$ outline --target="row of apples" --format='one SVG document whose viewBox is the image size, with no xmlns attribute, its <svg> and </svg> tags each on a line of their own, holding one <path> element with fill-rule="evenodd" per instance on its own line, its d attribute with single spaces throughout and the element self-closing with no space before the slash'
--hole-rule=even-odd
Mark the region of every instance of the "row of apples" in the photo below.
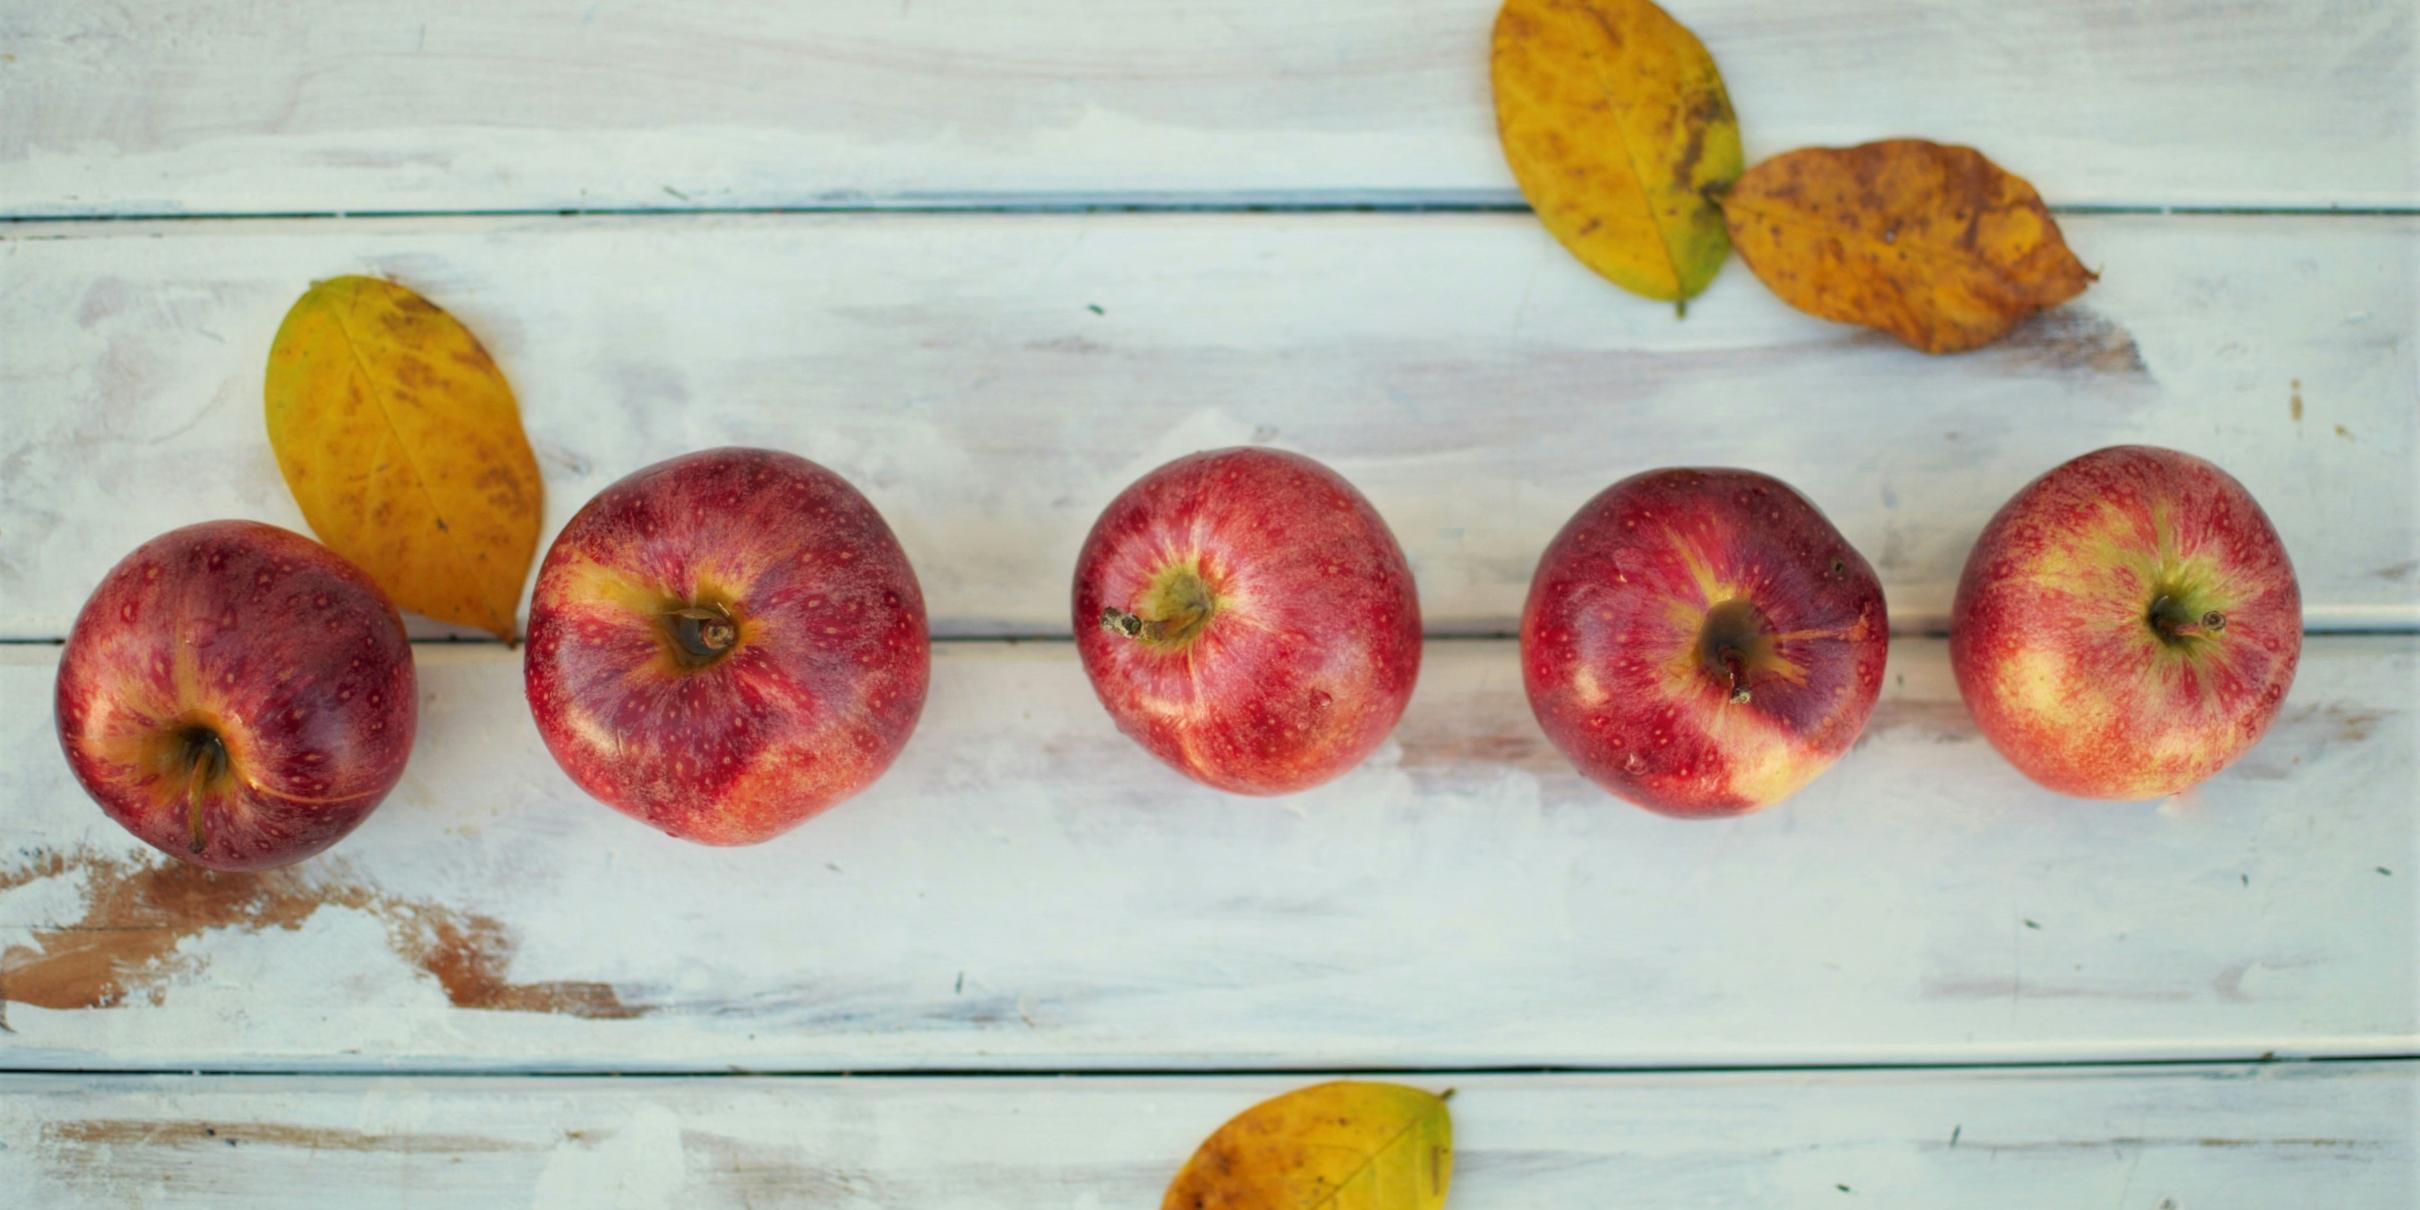
<svg viewBox="0 0 2420 1210">
<path fill-rule="evenodd" d="M 564 772 L 595 798 L 670 835 L 721 846 L 764 841 L 873 783 L 908 743 L 924 704 L 931 659 L 922 595 L 905 554 L 875 507 L 836 473 L 785 452 L 732 448 L 692 453 L 634 472 L 588 501 L 557 537 L 538 572 L 524 661 L 526 702 Z M 1812 503 L 1775 477 L 1744 470 L 1659 469 L 1620 480 L 1583 505 L 1542 554 L 1520 624 L 1522 674 L 1539 726 L 1580 771 L 1620 798 L 1671 816 L 1725 816 L 1769 806 L 1804 786 L 1851 747 L 1876 705 L 1888 654 L 1888 617 L 1876 574 Z M 257 522 L 217 521 L 174 530 L 139 547 L 108 573 L 75 622 L 56 680 L 56 724 L 73 773 L 110 817 L 159 850 L 217 869 L 271 868 L 317 854 L 358 826 L 398 782 L 414 739 L 418 697 L 411 647 L 394 606 L 359 569 L 307 537 Z M 2024 486 L 1984 528 L 1958 585 L 1950 650 L 1958 685 L 1980 731 L 2023 772 L 2059 793 L 2125 800 L 2171 795 L 2216 773 L 2255 743 L 2279 710 L 2300 654 L 2299 588 L 2275 528 L 2240 483 L 2211 463 L 2170 449 L 2116 446 L 2073 459 Z M 1408 703 L 1422 658 L 1421 618 L 1411 569 L 1384 521 L 1347 480 L 1311 458 L 1261 447 L 1191 454 L 1150 472 L 1110 502 L 1081 548 L 1072 590 L 1076 648 L 1100 700 L 1121 730 L 1167 764 L 1206 785 L 1246 795 L 1294 792 L 1344 774 L 1384 742 Z"/>
</svg>

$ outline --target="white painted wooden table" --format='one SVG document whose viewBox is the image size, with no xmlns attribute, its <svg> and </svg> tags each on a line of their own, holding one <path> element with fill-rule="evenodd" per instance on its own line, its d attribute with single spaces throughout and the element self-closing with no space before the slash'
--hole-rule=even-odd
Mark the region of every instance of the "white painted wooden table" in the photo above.
<svg viewBox="0 0 2420 1210">
<path fill-rule="evenodd" d="M 1336 1069 L 1458 1089 L 1456 1207 L 2420 1206 L 2420 177 L 2409 0 L 1675 3 L 1724 65 L 1752 155 L 1913 132 L 1977 144 L 2042 187 L 2100 284 L 1992 350 L 1939 360 L 1789 312 L 1733 265 L 1683 323 L 1590 277 L 1522 213 L 1494 147 L 1484 71 L 1488 0 L 724 4 L 11 0 L 0 7 L 0 416 L 0 1205 L 1148 1206 L 1197 1139 L 1251 1100 Z M 548 528 L 629 469 L 708 443 L 771 444 L 826 462 L 863 486 L 903 535 L 943 642 L 925 721 L 895 772 L 864 796 L 776 843 L 739 852 L 679 846 L 586 801 L 546 758 L 521 703 L 516 655 L 421 624 L 422 739 L 390 804 L 329 857 L 256 881 L 168 867 L 99 816 L 58 758 L 47 701 L 60 637 L 100 572 L 146 536 L 211 516 L 301 524 L 264 442 L 258 400 L 269 334 L 309 280 L 346 272 L 393 274 L 466 318 L 513 378 L 548 480 Z M 1879 567 L 1899 633 L 1883 703 L 1858 750 L 1787 806 L 1731 823 L 1676 824 L 1615 804 L 1571 773 L 1528 718 L 1509 635 L 1536 552 L 1582 498 L 1629 471 L 1667 463 L 1744 463 L 1797 483 Z M 2173 444 L 2228 465 L 2268 504 L 2302 572 L 2312 638 L 2280 724 L 2244 762 L 2184 799 L 2134 808 L 2067 802 L 2029 786 L 1977 739 L 1954 693 L 1939 638 L 1965 547 L 2006 494 L 2059 459 L 2117 440 Z M 1064 643 L 1066 576 L 1090 518 L 1132 476 L 1182 451 L 1255 441 L 1317 455 L 1365 488 L 1412 555 L 1435 641 L 1404 727 L 1363 770 L 1298 799 L 1239 801 L 1190 787 L 1113 732 Z"/>
</svg>

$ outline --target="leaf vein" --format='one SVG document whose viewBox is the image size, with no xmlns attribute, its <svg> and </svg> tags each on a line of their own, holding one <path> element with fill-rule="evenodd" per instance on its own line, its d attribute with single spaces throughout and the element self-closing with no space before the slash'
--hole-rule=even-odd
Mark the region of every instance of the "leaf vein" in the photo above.
<svg viewBox="0 0 2420 1210">
<path fill-rule="evenodd" d="M 415 487 L 426 502 L 431 516 L 437 520 L 440 537 L 436 542 L 455 569 L 458 583 L 480 588 L 478 580 L 464 561 L 462 553 L 450 535 L 454 532 L 429 485 L 417 452 L 401 431 L 376 375 L 371 372 L 362 351 L 362 339 L 355 334 L 348 312 L 329 306 L 329 311 L 344 339 L 347 351 L 395 446 L 401 451 Z M 366 295 L 357 288 L 353 294 L 352 307 L 358 309 Z M 481 600 L 482 607 L 492 607 L 492 601 Z"/>
<path fill-rule="evenodd" d="M 1319 1210 L 1336 1205 L 1344 1190 L 1350 1187 L 1366 1173 L 1371 1172 L 1378 1159 L 1391 1150 L 1415 1129 L 1421 1126 L 1429 1117 L 1440 1109 L 1439 1106 L 1426 1106 L 1408 1118 L 1405 1124 L 1392 1135 L 1362 1156 L 1361 1162 L 1321 1199 L 1306 1206 L 1302 1210 Z"/>
</svg>

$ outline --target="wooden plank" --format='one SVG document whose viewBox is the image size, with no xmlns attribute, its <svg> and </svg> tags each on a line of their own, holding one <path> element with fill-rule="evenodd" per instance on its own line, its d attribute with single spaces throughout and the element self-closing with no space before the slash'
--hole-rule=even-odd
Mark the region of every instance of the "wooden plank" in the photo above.
<svg viewBox="0 0 2420 1210">
<path fill-rule="evenodd" d="M 1150 1205 L 1202 1136 L 1242 1107 L 1314 1077 L 915 1080 L 802 1078 L 562 1079 L 42 1077 L 0 1075 L 0 1185 L 36 1206 L 318 1207 L 338 1188 L 350 1206 L 517 1205 L 1089 1210 Z M 2420 1195 L 2420 1083 L 2410 1062 L 2308 1066 L 1409 1078 L 1423 1087 L 1455 1086 L 1455 1210 L 1601 1206 L 1614 1189 L 1622 1207 L 1971 1207 L 2115 1206 L 2128 1209 L 2321 1204 L 2335 1210 L 2406 1210 Z"/>
<path fill-rule="evenodd" d="M 312 278 L 363 270 L 400 276 L 462 315 L 487 341 L 517 385 L 548 482 L 548 535 L 597 489 L 640 465 L 710 444 L 771 444 L 823 461 L 861 484 L 902 535 L 943 635 L 1064 634 L 1073 555 L 1102 504 L 1149 467 L 1198 448 L 1267 441 L 1327 459 L 1371 495 L 1410 553 L 1432 631 L 1509 633 L 1538 552 L 1577 505 L 1614 478 L 1662 464 L 1744 464 L 1782 475 L 1816 500 L 1880 569 L 1900 631 L 1939 631 L 1972 535 L 2017 486 L 2063 459 L 2104 444 L 2139 440 L 2183 447 L 2228 465 L 2267 504 L 2294 554 L 2313 627 L 2420 626 L 2420 412 L 2413 334 L 2420 219 L 2095 217 L 2067 224 L 2102 280 L 2085 298 L 1987 351 L 1940 359 L 1789 311 L 1734 268 L 1680 322 L 1581 270 L 1523 215 L 729 216 L 725 217 L 31 225 L 0 235 L 0 400 L 0 637 L 57 638 L 107 566 L 154 533 L 202 518 L 244 515 L 300 527 L 261 430 L 261 367 L 278 318 Z"/>
<path fill-rule="evenodd" d="M 1336 0 L 1310 5 L 1220 0 L 1177 7 L 1046 0 L 787 5 L 352 0 L 315 6 L 309 23 L 275 0 L 206 0 L 165 12 L 71 0 L 18 0 L 0 14 L 0 214 L 135 214 L 882 204 L 1004 199 L 1227 202 L 1515 200 L 1495 139 L 1485 63 L 1495 0 Z M 1976 144 L 2068 205 L 2407 206 L 2414 204 L 2414 9 L 2404 0 L 2299 0 L 2258 4 L 1854 0 L 1795 8 L 1751 0 L 1688 0 L 1673 6 L 1718 56 L 1754 154 L 1912 133 Z"/>
<path fill-rule="evenodd" d="M 57 754 L 44 700 L 54 649 L 0 648 L 0 800 L 10 812 L 0 878 L 0 980 L 8 1067 L 297 1069 L 374 1066 L 639 1070 L 1728 1064 L 2399 1054 L 2420 1050 L 2420 794 L 2414 794 L 2420 637 L 2316 638 L 2280 723 L 2239 765 L 2182 801 L 2128 807 L 2058 799 L 2026 783 L 1971 731 L 1936 639 L 1898 642 L 1883 703 L 1861 746 L 1789 804 L 1737 822 L 1677 823 L 1618 804 L 1578 778 L 1535 731 L 1508 641 L 1436 641 L 1404 725 L 1365 767 L 1324 788 L 1284 800 L 1239 800 L 1192 787 L 1113 731 L 1065 644 L 943 644 L 925 720 L 897 767 L 869 792 L 775 843 L 724 851 L 671 842 L 583 798 L 547 759 L 521 704 L 518 658 L 494 646 L 424 645 L 421 742 L 395 798 L 329 857 L 266 881 L 212 879 L 158 864 L 81 797 Z"/>
</svg>

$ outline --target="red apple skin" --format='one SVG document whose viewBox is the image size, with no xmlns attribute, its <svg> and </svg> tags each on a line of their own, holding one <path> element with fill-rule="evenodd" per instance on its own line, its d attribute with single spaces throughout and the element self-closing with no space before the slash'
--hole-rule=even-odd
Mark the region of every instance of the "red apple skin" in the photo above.
<svg viewBox="0 0 2420 1210">
<path fill-rule="evenodd" d="M 1401 550 L 1377 512 L 1344 478 L 1310 458 L 1259 447 L 1190 454 L 1150 472 L 1113 499 L 1090 532 L 1078 558 L 1072 596 L 1076 648 L 1097 695 L 1120 729 L 1165 763 L 1204 784 L 1238 794 L 1269 795 L 1298 791 L 1329 780 L 1360 764 L 1391 732 L 1413 691 L 1421 656 L 1421 624 L 1414 582 Z M 1188 635 L 1185 602 L 1199 599 L 1209 607 Z"/>
<path fill-rule="evenodd" d="M 874 783 L 904 747 L 921 713 L 929 680 L 930 652 L 923 598 L 905 553 L 874 506 L 838 475 L 801 457 L 760 449 L 726 448 L 688 454 L 640 470 L 601 491 L 566 525 L 543 561 L 534 595 L 525 665 L 526 697 L 543 740 L 566 773 L 594 798 L 672 836 L 711 845 L 753 844 L 779 834 Z M 717 653 L 700 653 L 683 646 L 679 609 L 701 610 L 728 623 L 731 641 Z"/>
<path fill-rule="evenodd" d="M 1888 624 L 1881 588 L 1870 566 L 1807 499 L 1779 480 L 1748 470 L 1666 468 L 1622 479 L 1585 504 L 1549 545 L 1537 567 L 1521 622 L 1521 653 L 1528 699 L 1544 732 L 1584 775 L 1626 801 L 1665 815 L 1694 818 L 1739 815 L 1773 804 L 1804 786 L 1852 745 L 1875 707 L 1887 658 Z"/>
<path fill-rule="evenodd" d="M 298 862 L 325 850 L 361 824 L 395 786 L 404 770 L 416 729 L 417 692 L 413 655 L 399 616 L 383 592 L 353 565 L 307 537 L 268 524 L 229 520 L 182 527 L 141 545 L 111 570 L 80 612 L 63 651 L 55 692 L 57 732 L 73 774 L 109 817 L 146 843 L 179 859 L 218 870 L 259 870 Z"/>
<path fill-rule="evenodd" d="M 1959 689 L 1979 729 L 2002 754 L 2033 780 L 2063 795 L 2138 801 L 2176 794 L 2214 775 L 2252 746 L 2274 720 L 2298 667 L 2302 628 L 2299 588 L 2286 551 L 2268 517 L 2239 482 L 2210 462 L 2174 450 L 2124 445 L 2089 453 L 2055 468 L 2024 487 L 1993 517 L 1969 555 L 1954 602 L 1950 654 Z"/>
</svg>

